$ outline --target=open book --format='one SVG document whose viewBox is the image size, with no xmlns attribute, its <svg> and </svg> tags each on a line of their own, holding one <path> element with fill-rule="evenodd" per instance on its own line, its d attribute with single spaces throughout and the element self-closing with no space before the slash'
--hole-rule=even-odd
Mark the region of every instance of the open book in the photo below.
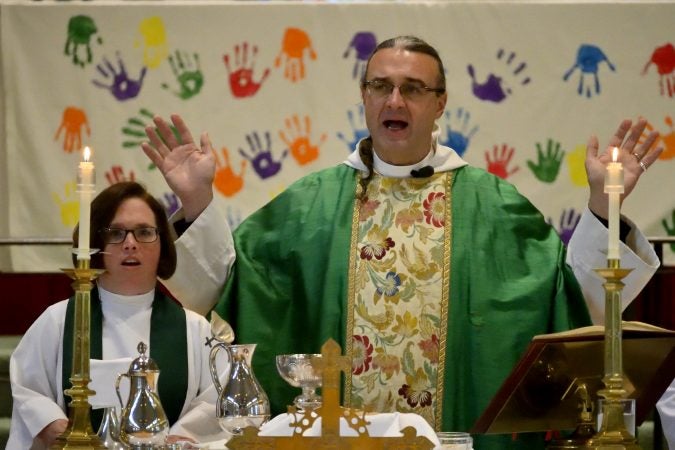
<svg viewBox="0 0 675 450">
<path fill-rule="evenodd" d="M 599 336 L 600 337 L 604 336 L 605 330 L 605 325 L 593 325 L 590 326 L 574 329 L 561 332 L 535 336 L 532 341 L 545 340 L 554 340 L 558 338 Z M 675 336 L 675 331 L 670 330 L 642 322 L 634 321 L 622 321 L 622 329 L 624 332 L 635 333 L 643 332 L 648 333 L 663 334 L 664 336 L 671 335 Z"/>
</svg>

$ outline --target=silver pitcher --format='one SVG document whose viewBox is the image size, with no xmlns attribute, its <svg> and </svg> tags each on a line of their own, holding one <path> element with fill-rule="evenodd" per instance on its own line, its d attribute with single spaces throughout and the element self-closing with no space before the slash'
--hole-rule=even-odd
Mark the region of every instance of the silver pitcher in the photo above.
<svg viewBox="0 0 675 450">
<path fill-rule="evenodd" d="M 126 450 L 129 448 L 119 441 L 120 426 L 118 417 L 115 407 L 106 407 L 97 434 L 106 448 L 110 450 Z"/>
<path fill-rule="evenodd" d="M 216 405 L 216 416 L 222 429 L 233 434 L 240 434 L 244 428 L 251 426 L 259 427 L 270 418 L 270 406 L 268 398 L 255 376 L 251 368 L 251 360 L 256 344 L 238 345 L 228 345 L 223 342 L 217 342 L 210 351 L 210 369 L 214 385 L 218 393 L 218 399 Z M 221 348 L 225 349 L 228 353 L 230 364 L 229 376 L 225 385 L 221 385 L 216 366 L 216 355 Z"/>
<path fill-rule="evenodd" d="M 157 383 L 160 371 L 155 362 L 145 354 L 147 346 L 141 341 L 137 348 L 140 354 L 131 364 L 127 373 L 119 374 L 116 380 L 115 386 L 122 411 L 120 426 L 119 440 L 128 446 L 163 445 L 169 433 L 169 423 L 156 390 Z M 124 406 L 120 393 L 119 385 L 122 377 L 128 377 L 130 384 L 129 398 Z"/>
</svg>

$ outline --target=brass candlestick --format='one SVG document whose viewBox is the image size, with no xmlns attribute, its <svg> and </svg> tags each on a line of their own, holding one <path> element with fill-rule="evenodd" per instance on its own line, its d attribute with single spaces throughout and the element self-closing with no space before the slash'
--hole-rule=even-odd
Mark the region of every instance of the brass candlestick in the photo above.
<svg viewBox="0 0 675 450">
<path fill-rule="evenodd" d="M 72 399 L 69 405 L 69 421 L 67 429 L 61 434 L 50 448 L 53 450 L 58 449 L 102 449 L 106 448 L 92 428 L 90 417 L 91 406 L 88 401 L 88 397 L 96 393 L 87 387 L 90 380 L 90 292 L 93 286 L 92 282 L 103 270 L 90 268 L 90 259 L 78 259 L 78 267 L 74 269 L 62 269 L 69 277 L 76 281 L 72 283 L 75 293 L 73 343 L 73 356 L 71 378 L 72 388 L 67 389 L 63 392 Z"/>
<path fill-rule="evenodd" d="M 604 389 L 599 390 L 597 394 L 605 399 L 602 410 L 603 414 L 599 431 L 589 440 L 583 448 L 602 450 L 606 449 L 619 450 L 623 449 L 640 450 L 636 439 L 626 428 L 623 415 L 623 405 L 621 400 L 626 398 L 626 392 L 624 388 L 622 350 L 621 293 L 624 286 L 621 280 L 630 273 L 631 269 L 620 269 L 620 259 L 609 259 L 607 268 L 595 270 L 606 280 L 603 286 L 605 290 L 605 325 L 604 348 L 604 375 L 603 379 Z"/>
</svg>

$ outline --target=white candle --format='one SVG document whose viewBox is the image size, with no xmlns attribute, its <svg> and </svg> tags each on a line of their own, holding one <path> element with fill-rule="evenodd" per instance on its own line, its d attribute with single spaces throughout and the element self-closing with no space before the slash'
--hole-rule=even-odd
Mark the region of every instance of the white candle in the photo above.
<svg viewBox="0 0 675 450">
<path fill-rule="evenodd" d="M 608 251 L 607 256 L 608 260 L 615 260 L 620 259 L 619 248 L 619 232 L 620 210 L 620 197 L 624 190 L 624 182 L 622 165 L 618 160 L 618 155 L 619 149 L 614 147 L 612 151 L 612 162 L 608 163 L 605 179 L 605 187 L 604 192 L 608 194 L 608 229 L 609 233 L 608 242 Z"/>
<path fill-rule="evenodd" d="M 93 162 L 89 161 L 91 155 L 91 151 L 89 147 L 85 147 L 83 151 L 83 160 L 79 163 L 77 176 L 79 199 L 79 224 L 77 260 L 90 260 L 90 250 L 89 246 L 90 236 L 90 206 L 94 190 L 94 177 L 95 175 Z"/>
</svg>

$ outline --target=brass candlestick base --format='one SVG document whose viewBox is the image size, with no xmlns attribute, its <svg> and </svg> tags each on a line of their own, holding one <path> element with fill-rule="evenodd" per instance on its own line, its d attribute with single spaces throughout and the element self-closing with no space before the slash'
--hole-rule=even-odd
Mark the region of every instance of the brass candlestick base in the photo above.
<svg viewBox="0 0 675 450">
<path fill-rule="evenodd" d="M 67 429 L 60 435 L 50 449 L 74 449 L 89 450 L 106 448 L 91 426 L 90 413 L 91 406 L 88 401 L 88 397 L 96 393 L 87 387 L 90 380 L 90 292 L 93 286 L 92 282 L 103 270 L 89 268 L 89 260 L 79 259 L 77 269 L 62 269 L 68 276 L 75 280 L 72 285 L 75 291 L 75 296 L 73 342 L 73 351 L 72 374 L 70 378 L 73 387 L 63 392 L 72 399 L 69 405 L 69 421 Z"/>
</svg>

